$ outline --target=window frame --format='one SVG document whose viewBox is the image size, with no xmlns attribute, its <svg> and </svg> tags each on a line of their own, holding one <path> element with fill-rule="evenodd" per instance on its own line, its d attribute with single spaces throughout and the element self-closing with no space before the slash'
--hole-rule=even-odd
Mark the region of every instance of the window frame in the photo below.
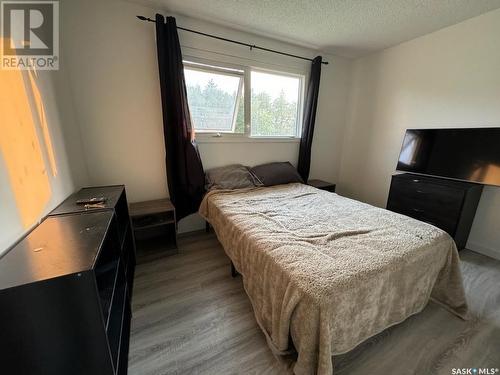
<svg viewBox="0 0 500 375">
<path fill-rule="evenodd" d="M 252 71 L 257 72 L 271 74 L 285 77 L 289 77 L 298 78 L 299 82 L 297 104 L 295 135 L 293 136 L 281 136 L 277 135 L 269 136 L 263 136 L 251 135 L 251 123 L 250 125 L 250 138 L 292 138 L 299 139 L 301 138 L 301 134 L 303 118 L 303 111 L 305 91 L 304 88 L 305 75 L 294 73 L 285 72 L 253 67 L 254 68 L 250 68 L 250 76 Z M 251 103 L 251 96 L 249 102 Z M 251 122 L 251 116 L 249 121 Z M 250 105 L 250 111 L 251 109 L 251 104 Z"/>
<path fill-rule="evenodd" d="M 241 133 L 235 133 L 235 129 L 237 117 L 237 109 L 239 105 L 241 98 L 241 94 L 245 95 L 244 94 L 245 80 L 245 71 L 238 69 L 225 68 L 198 63 L 190 61 L 183 61 L 184 69 L 196 70 L 195 71 L 210 73 L 240 78 L 235 104 L 233 108 L 233 114 L 232 121 L 231 130 L 211 130 L 195 129 L 196 133 L 201 134 L 230 134 L 241 135 Z M 246 122 L 244 119 L 244 128 L 246 128 Z"/>
<path fill-rule="evenodd" d="M 183 63 L 185 68 L 228 75 L 243 76 L 241 83 L 243 85 L 244 115 L 244 133 L 234 133 L 234 131 L 212 131 L 196 130 L 196 138 L 199 143 L 226 142 L 299 142 L 301 138 L 301 133 L 303 122 L 303 117 L 305 94 L 305 84 L 308 74 L 298 69 L 288 68 L 280 66 L 280 70 L 260 66 L 250 65 L 244 65 L 222 62 L 191 56 L 184 56 Z M 251 135 L 251 73 L 252 71 L 297 78 L 299 79 L 299 89 L 297 105 L 297 110 L 296 133 L 294 136 L 282 136 L 278 135 L 266 136 Z M 235 128 L 237 113 L 233 113 L 233 129 Z M 239 104 L 239 100 L 241 100 L 241 95 L 239 95 L 235 104 L 235 109 Z"/>
</svg>

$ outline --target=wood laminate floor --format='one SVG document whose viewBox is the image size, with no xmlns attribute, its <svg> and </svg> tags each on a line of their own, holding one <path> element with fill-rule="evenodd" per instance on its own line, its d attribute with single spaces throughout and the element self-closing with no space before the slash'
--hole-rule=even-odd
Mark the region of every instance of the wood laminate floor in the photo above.
<svg viewBox="0 0 500 375">
<path fill-rule="evenodd" d="M 176 374 L 282 374 L 287 373 L 274 357 L 254 319 L 252 308 L 242 286 L 241 278 L 231 278 L 229 262 L 214 234 L 198 233 L 179 239 L 179 255 L 164 256 L 155 252 L 139 256 L 134 286 L 132 328 L 129 361 L 129 375 Z M 465 250 L 460 253 L 465 287 L 473 318 L 465 323 L 432 302 L 420 313 L 370 339 L 347 354 L 334 357 L 334 374 L 388 374 L 452 374 L 452 369 L 465 367 L 500 368 L 500 262 L 473 252 Z"/>
</svg>

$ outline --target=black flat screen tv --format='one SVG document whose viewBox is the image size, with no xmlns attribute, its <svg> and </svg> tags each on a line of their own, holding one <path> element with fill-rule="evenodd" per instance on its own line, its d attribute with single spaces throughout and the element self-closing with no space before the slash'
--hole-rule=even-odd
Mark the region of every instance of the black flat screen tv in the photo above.
<svg viewBox="0 0 500 375">
<path fill-rule="evenodd" d="M 426 175 L 460 180 L 489 185 L 500 186 L 500 128 L 471 128 L 453 129 L 408 129 L 405 134 L 396 170 Z"/>
</svg>

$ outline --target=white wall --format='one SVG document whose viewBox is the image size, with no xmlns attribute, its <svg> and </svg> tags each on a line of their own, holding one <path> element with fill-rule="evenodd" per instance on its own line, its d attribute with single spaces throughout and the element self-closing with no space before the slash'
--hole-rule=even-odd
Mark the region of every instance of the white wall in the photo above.
<svg viewBox="0 0 500 375">
<path fill-rule="evenodd" d="M 391 177 L 394 172 L 405 128 L 454 127 L 475 127 L 500 126 L 500 9 L 483 15 L 355 61 L 353 69 L 353 78 L 347 127 L 342 154 L 339 191 L 346 195 L 383 207 L 386 203 Z M 468 248 L 500 257 L 500 187 L 485 187 L 468 243 Z"/>
<path fill-rule="evenodd" d="M 24 90 L 28 98 L 29 116 L 16 119 L 3 117 L 0 123 L 2 134 L 15 123 L 23 122 L 32 127 L 40 145 L 42 166 L 27 165 L 42 181 L 45 173 L 49 193 L 35 211 L 28 214 L 19 207 L 19 197 L 28 190 L 19 191 L 12 182 L 12 159 L 2 150 L 0 161 L 0 252 L 10 245 L 52 208 L 78 187 L 85 185 L 125 183 L 131 201 L 167 197 L 162 125 L 155 41 L 154 25 L 138 21 L 136 14 L 154 16 L 155 10 L 131 3 L 114 0 L 75 0 L 61 3 L 61 72 L 42 72 L 31 81 L 23 74 Z M 394 169 L 404 130 L 411 127 L 467 127 L 500 125 L 500 76 L 497 72 L 500 61 L 498 38 L 500 34 L 500 11 L 497 10 L 437 32 L 352 62 L 339 57 L 324 55 L 331 64 L 323 68 L 310 177 L 337 182 L 341 193 L 381 206 L 385 206 L 391 175 Z M 232 63 L 250 65 L 280 70 L 309 71 L 309 63 L 209 39 L 180 31 L 181 44 L 185 55 Z M 277 160 L 297 161 L 298 142 L 216 143 L 200 143 L 200 150 L 205 168 L 236 162 L 250 165 Z M 485 188 L 467 247 L 490 254 L 500 253 L 500 195 L 499 188 Z M 315 56 L 318 52 L 184 17 L 176 17 L 179 25 L 306 56 Z M 39 106 L 33 98 L 33 86 L 39 91 L 57 168 L 56 175 L 51 172 L 47 144 L 36 112 Z M 194 229 L 201 223 L 191 217 L 184 229 Z"/>
<path fill-rule="evenodd" d="M 42 71 L 36 74 L 25 71 L 0 71 L 0 255 L 21 237 L 52 209 L 56 206 L 86 180 L 86 171 L 81 159 L 81 149 L 78 138 L 73 137 L 78 131 L 74 119 L 71 106 L 65 98 L 70 97 L 63 71 Z"/>
<path fill-rule="evenodd" d="M 63 33 L 66 37 L 66 57 L 76 110 L 77 119 L 80 125 L 90 184 L 125 183 L 130 202 L 167 196 L 164 150 L 154 24 L 139 21 L 134 17 L 140 14 L 153 17 L 156 11 L 136 4 L 112 0 L 79 1 L 61 4 Z M 311 176 L 336 181 L 340 162 L 340 146 L 343 136 L 350 71 L 349 60 L 325 55 L 330 64 L 323 67 L 320 97 L 312 159 Z M 250 65 L 281 70 L 309 71 L 310 63 L 230 44 L 180 31 L 179 35 L 184 55 L 231 63 Z M 235 162 L 251 165 L 270 161 L 289 160 L 295 163 L 298 155 L 298 142 L 218 143 L 200 143 L 200 151 L 205 169 Z M 177 16 L 178 25 L 314 58 L 315 51 L 236 31 L 193 19 Z M 188 230 L 199 227 L 199 223 L 188 226 Z"/>
</svg>

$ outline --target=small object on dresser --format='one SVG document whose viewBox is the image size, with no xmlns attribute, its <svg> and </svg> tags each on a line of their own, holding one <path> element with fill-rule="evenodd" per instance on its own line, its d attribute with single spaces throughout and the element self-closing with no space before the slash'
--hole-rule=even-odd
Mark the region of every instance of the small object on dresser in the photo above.
<svg viewBox="0 0 500 375">
<path fill-rule="evenodd" d="M 311 179 L 306 183 L 309 185 L 317 188 L 323 190 L 331 192 L 335 192 L 336 186 L 336 184 L 317 179 Z"/>
<path fill-rule="evenodd" d="M 79 205 L 87 205 L 100 204 L 104 204 L 107 200 L 107 198 L 103 196 L 101 197 L 95 197 L 80 199 L 76 200 L 76 204 Z"/>
<path fill-rule="evenodd" d="M 132 203 L 130 205 L 130 214 L 132 221 L 136 243 L 137 250 L 144 252 L 161 249 L 170 254 L 177 253 L 177 245 L 176 241 L 177 227 L 175 212 L 175 208 L 169 199 L 163 199 Z"/>
<path fill-rule="evenodd" d="M 93 204 L 85 204 L 84 207 L 86 210 L 89 209 L 102 208 L 106 208 L 105 203 L 97 203 Z"/>
</svg>

